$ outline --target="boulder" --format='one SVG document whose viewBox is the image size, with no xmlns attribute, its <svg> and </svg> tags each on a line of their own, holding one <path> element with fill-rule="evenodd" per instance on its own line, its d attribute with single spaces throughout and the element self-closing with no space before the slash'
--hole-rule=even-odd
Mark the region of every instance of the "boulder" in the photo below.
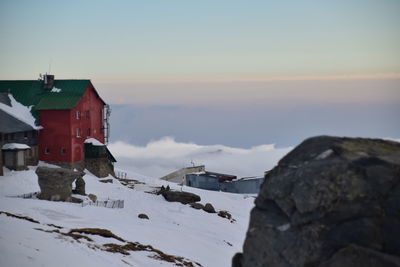
<svg viewBox="0 0 400 267">
<path fill-rule="evenodd" d="M 60 168 L 55 168 L 43 167 L 41 166 L 37 168 L 36 173 L 38 176 L 38 181 L 41 191 L 37 198 L 42 199 L 56 201 L 70 201 L 72 192 L 72 183 L 77 179 L 83 177 L 84 173 L 68 169 Z"/>
<path fill-rule="evenodd" d="M 201 201 L 201 197 L 197 195 L 192 193 L 181 191 L 174 191 L 169 188 L 169 186 L 168 185 L 166 189 L 163 185 L 158 192 L 157 193 L 157 194 L 161 194 L 167 201 L 172 202 L 179 202 L 183 204 L 186 204 L 193 203 Z"/>
<path fill-rule="evenodd" d="M 265 181 L 255 202 L 255 207 L 251 212 L 250 223 L 243 249 L 243 255 L 237 254 L 233 260 L 233 267 L 292 266 L 318 266 L 322 267 L 335 266 L 400 266 L 400 143 L 376 139 L 350 138 L 320 136 L 306 140 L 284 157 L 273 170 L 267 173 Z"/>
<path fill-rule="evenodd" d="M 223 218 L 227 218 L 225 219 L 231 220 L 232 218 L 232 216 L 228 211 L 222 210 L 218 212 L 218 216 L 222 217 Z"/>
<path fill-rule="evenodd" d="M 146 219 L 149 220 L 149 219 L 148 215 L 142 213 L 138 215 L 138 218 L 142 219 Z"/>
<path fill-rule="evenodd" d="M 209 213 L 216 213 L 216 212 L 213 206 L 211 205 L 213 204 L 207 203 L 206 204 L 203 209 L 205 211 Z"/>
<path fill-rule="evenodd" d="M 94 194 L 89 194 L 88 197 L 92 202 L 96 202 L 97 200 L 97 196 Z"/>
<path fill-rule="evenodd" d="M 189 203 L 189 204 L 192 208 L 201 210 L 204 209 L 204 205 L 200 203 Z"/>
</svg>

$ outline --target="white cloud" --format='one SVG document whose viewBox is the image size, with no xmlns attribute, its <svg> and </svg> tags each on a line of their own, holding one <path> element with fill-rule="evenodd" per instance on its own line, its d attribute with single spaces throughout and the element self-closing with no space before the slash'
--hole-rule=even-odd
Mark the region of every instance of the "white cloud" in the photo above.
<svg viewBox="0 0 400 267">
<path fill-rule="evenodd" d="M 108 146 L 111 151 L 118 161 L 116 167 L 119 168 L 154 177 L 161 177 L 180 168 L 190 166 L 192 161 L 197 165 L 205 165 L 207 170 L 211 171 L 220 172 L 236 175 L 240 177 L 247 176 L 262 176 L 265 171 L 270 169 L 275 166 L 279 159 L 291 150 L 291 148 L 275 148 L 274 145 L 262 145 L 246 149 L 230 147 L 219 145 L 204 146 L 191 143 L 184 143 L 178 142 L 170 137 L 164 137 L 159 140 L 150 142 L 145 146 L 136 146 L 119 141 L 111 144 Z"/>
</svg>

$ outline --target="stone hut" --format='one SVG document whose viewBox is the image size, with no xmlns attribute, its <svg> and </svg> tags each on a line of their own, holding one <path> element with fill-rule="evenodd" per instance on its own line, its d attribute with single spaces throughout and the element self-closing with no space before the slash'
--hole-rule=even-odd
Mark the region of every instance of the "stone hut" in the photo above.
<svg viewBox="0 0 400 267">
<path fill-rule="evenodd" d="M 2 154 L 4 154 L 4 166 L 11 170 L 26 170 L 27 166 L 26 151 L 31 149 L 30 148 L 30 147 L 24 144 L 14 143 L 9 143 L 2 146 Z"/>
</svg>

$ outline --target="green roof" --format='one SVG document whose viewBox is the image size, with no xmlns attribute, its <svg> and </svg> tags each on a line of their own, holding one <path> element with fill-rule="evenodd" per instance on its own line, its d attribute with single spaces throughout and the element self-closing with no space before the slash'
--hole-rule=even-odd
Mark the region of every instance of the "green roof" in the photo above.
<svg viewBox="0 0 400 267">
<path fill-rule="evenodd" d="M 76 105 L 83 94 L 91 83 L 90 80 L 54 80 L 54 88 L 61 89 L 61 92 L 51 92 L 51 89 L 43 89 L 43 82 L 39 80 L 7 80 L 5 81 L 0 81 L 0 92 L 10 92 L 16 100 L 26 106 L 33 106 L 32 113 L 37 119 L 38 115 L 38 110 L 66 110 L 71 109 Z"/>
</svg>

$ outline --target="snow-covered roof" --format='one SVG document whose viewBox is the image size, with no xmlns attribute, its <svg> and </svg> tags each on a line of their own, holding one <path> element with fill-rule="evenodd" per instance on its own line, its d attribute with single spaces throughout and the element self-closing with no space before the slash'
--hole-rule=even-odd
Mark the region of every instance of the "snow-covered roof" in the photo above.
<svg viewBox="0 0 400 267">
<path fill-rule="evenodd" d="M 43 128 L 35 125 L 35 118 L 32 116 L 31 111 L 31 106 L 29 107 L 23 105 L 15 100 L 15 99 L 11 94 L 7 94 L 10 100 L 11 106 L 7 105 L 3 103 L 0 103 L 0 109 L 5 112 L 9 114 L 19 120 L 29 125 L 35 129 L 38 130 Z"/>
<path fill-rule="evenodd" d="M 95 146 L 105 146 L 105 144 L 101 143 L 101 142 L 94 138 L 89 138 L 85 140 L 84 143 L 89 143 Z"/>
<path fill-rule="evenodd" d="M 30 149 L 30 147 L 29 146 L 25 144 L 15 143 L 7 143 L 2 146 L 2 150 L 11 150 L 26 149 Z"/>
</svg>

